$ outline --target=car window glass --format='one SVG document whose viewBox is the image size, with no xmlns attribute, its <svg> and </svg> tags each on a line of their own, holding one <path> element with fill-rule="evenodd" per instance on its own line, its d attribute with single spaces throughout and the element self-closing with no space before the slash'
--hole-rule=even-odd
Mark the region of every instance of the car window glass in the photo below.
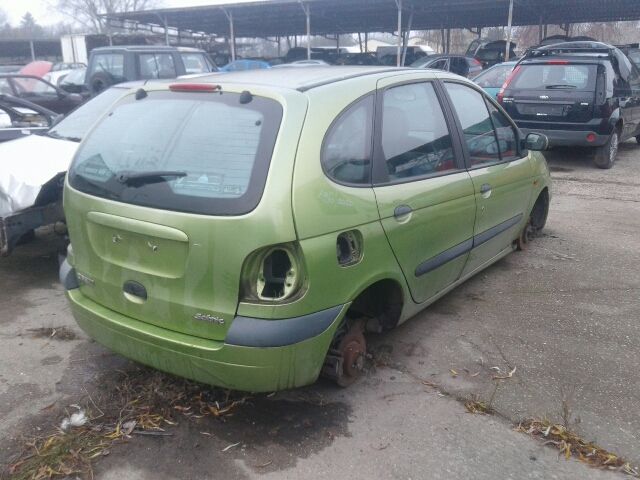
<svg viewBox="0 0 640 480">
<path fill-rule="evenodd" d="M 212 70 L 204 55 L 200 53 L 184 52 L 180 54 L 185 66 L 185 70 L 187 74 L 208 73 Z"/>
<path fill-rule="evenodd" d="M 108 74 L 116 79 L 120 79 L 124 77 L 124 55 L 120 53 L 104 53 L 100 54 L 96 54 L 92 65 L 91 72 L 86 76 L 89 78 L 94 74 L 102 72 Z"/>
<path fill-rule="evenodd" d="M 369 183 L 371 166 L 371 139 L 374 96 L 369 96 L 360 100 L 349 107 L 342 113 L 330 128 L 324 140 L 321 158 L 322 165 L 326 174 L 339 182 L 361 184 Z"/>
<path fill-rule="evenodd" d="M 487 104 L 498 140 L 498 146 L 502 161 L 514 159 L 518 157 L 518 151 L 517 136 L 515 128 L 503 113 L 488 101 Z"/>
<path fill-rule="evenodd" d="M 250 103 L 240 104 L 240 94 L 228 92 L 224 95 L 203 96 L 199 93 L 178 95 L 167 92 L 150 92 L 144 101 L 135 101 L 131 95 L 115 106 L 111 112 L 101 120 L 80 148 L 69 173 L 71 185 L 84 192 L 122 202 L 164 209 L 204 214 L 222 214 L 227 215 L 245 213 L 255 208 L 261 197 L 282 116 L 282 106 L 276 101 L 255 95 Z M 150 173 L 158 171 L 179 172 L 176 176 L 170 176 L 161 182 L 154 181 L 141 183 L 121 181 L 122 176 Z"/>
<path fill-rule="evenodd" d="M 429 65 L 429 68 L 435 69 L 446 70 L 447 59 L 445 58 L 446 59 L 441 59 L 433 62 L 433 63 Z"/>
<path fill-rule="evenodd" d="M 469 152 L 471 167 L 500 162 L 500 155 L 495 132 L 482 94 L 469 87 L 456 83 L 445 82 L 445 85 L 461 124 L 465 142 Z"/>
<path fill-rule="evenodd" d="M 140 75 L 142 79 L 151 79 L 174 78 L 177 76 L 175 68 L 172 54 L 168 53 L 148 53 L 143 54 L 139 54 L 138 59 L 140 71 Z"/>
<path fill-rule="evenodd" d="M 12 126 L 12 122 L 11 117 L 7 111 L 1 106 L 0 107 L 0 128 L 7 128 Z"/>
<path fill-rule="evenodd" d="M 52 128 L 49 133 L 55 136 L 79 141 L 83 139 L 86 133 L 98 119 L 102 115 L 107 112 L 108 108 L 126 93 L 126 89 L 115 87 L 106 90 L 82 105 L 67 116 Z"/>
<path fill-rule="evenodd" d="M 57 91 L 52 85 L 38 78 L 28 77 L 24 78 L 14 78 L 14 85 L 18 96 L 24 97 L 25 96 L 36 95 L 53 96 L 57 96 Z"/>
<path fill-rule="evenodd" d="M 9 85 L 9 80 L 6 78 L 0 78 L 0 94 L 4 94 L 11 95 L 13 94 L 13 91 L 10 84 Z"/>
<path fill-rule="evenodd" d="M 474 82 L 481 87 L 486 88 L 500 88 L 504 83 L 511 72 L 513 67 L 509 66 L 498 65 L 493 67 L 474 79 Z"/>
<path fill-rule="evenodd" d="M 426 82 L 395 87 L 385 90 L 383 98 L 381 145 L 389 181 L 396 181 L 456 169 L 451 137 L 444 116 L 432 83 Z"/>
<path fill-rule="evenodd" d="M 565 88 L 581 90 L 590 90 L 595 87 L 596 65 L 529 64 L 530 65 L 521 65 L 519 72 L 511 83 L 509 88 L 518 89 L 540 89 Z"/>
</svg>

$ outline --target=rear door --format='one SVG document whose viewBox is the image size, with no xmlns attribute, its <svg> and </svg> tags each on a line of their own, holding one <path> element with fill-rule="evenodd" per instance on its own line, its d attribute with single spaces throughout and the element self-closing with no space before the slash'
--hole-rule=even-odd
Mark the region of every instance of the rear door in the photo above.
<svg viewBox="0 0 640 480">
<path fill-rule="evenodd" d="M 477 208 L 473 238 L 473 248 L 463 274 L 470 273 L 490 261 L 510 246 L 519 233 L 528 216 L 527 210 L 533 190 L 531 166 L 527 155 L 519 150 L 517 130 L 507 117 L 480 91 L 466 84 L 448 81 L 444 84 L 459 123 L 459 130 L 463 135 L 467 161 L 473 184 Z"/>
<path fill-rule="evenodd" d="M 420 81 L 413 83 L 397 84 L 397 79 L 388 78 L 378 82 L 377 128 L 374 151 L 374 190 L 383 227 L 393 251 L 400 265 L 415 302 L 424 302 L 457 280 L 461 273 L 472 245 L 473 228 L 476 208 L 472 181 L 464 166 L 462 152 L 453 132 L 455 127 L 444 113 L 437 92 L 439 88 L 436 82 Z"/>
<path fill-rule="evenodd" d="M 561 129 L 563 124 L 585 123 L 592 119 L 594 106 L 598 66 L 594 64 L 576 63 L 572 64 L 565 60 L 550 60 L 543 63 L 525 63 L 517 67 L 505 92 L 502 103 L 508 114 L 517 122 L 526 122 L 528 129 L 531 124 L 539 123 L 541 128 L 549 128 L 549 124 L 556 124 L 556 128 Z"/>
</svg>

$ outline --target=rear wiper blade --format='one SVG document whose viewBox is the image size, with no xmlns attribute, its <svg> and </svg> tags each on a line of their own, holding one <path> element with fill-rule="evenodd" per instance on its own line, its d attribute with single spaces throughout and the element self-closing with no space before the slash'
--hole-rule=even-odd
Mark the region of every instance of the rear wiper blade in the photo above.
<svg viewBox="0 0 640 480">
<path fill-rule="evenodd" d="M 178 178 L 187 176 L 187 173 L 183 171 L 148 171 L 144 172 L 120 172 L 115 175 L 118 182 L 128 185 L 145 184 L 163 182 L 167 181 L 168 178 Z"/>
<path fill-rule="evenodd" d="M 559 89 L 564 88 L 573 89 L 578 88 L 574 85 L 568 84 L 556 84 L 552 85 L 548 85 L 544 87 L 547 89 Z"/>
</svg>

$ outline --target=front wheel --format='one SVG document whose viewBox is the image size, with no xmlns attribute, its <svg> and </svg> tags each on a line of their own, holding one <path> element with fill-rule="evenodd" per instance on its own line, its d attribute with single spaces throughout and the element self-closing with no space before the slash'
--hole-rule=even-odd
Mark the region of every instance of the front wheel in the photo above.
<svg viewBox="0 0 640 480">
<path fill-rule="evenodd" d="M 611 135 L 606 143 L 600 147 L 596 147 L 594 157 L 594 163 L 598 168 L 605 169 L 610 169 L 614 164 L 617 154 L 619 141 L 618 132 L 614 131 Z"/>
<path fill-rule="evenodd" d="M 640 135 L 639 135 L 635 137 L 637 143 L 640 144 Z"/>
</svg>

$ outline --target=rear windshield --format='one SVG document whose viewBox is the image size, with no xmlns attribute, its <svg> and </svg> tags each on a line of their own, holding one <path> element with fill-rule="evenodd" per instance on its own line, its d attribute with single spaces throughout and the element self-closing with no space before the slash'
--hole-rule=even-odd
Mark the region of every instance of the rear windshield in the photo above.
<svg viewBox="0 0 640 480">
<path fill-rule="evenodd" d="M 282 115 L 282 108 L 277 101 L 255 96 L 248 102 L 240 103 L 240 93 L 195 93 L 155 92 L 140 100 L 135 100 L 130 96 L 114 108 L 91 133 L 77 154 L 69 173 L 69 180 L 72 187 L 89 194 L 127 203 L 161 209 L 213 215 L 235 215 L 249 212 L 256 207 L 262 195 L 271 157 Z"/>
<path fill-rule="evenodd" d="M 561 64 L 530 64 L 520 66 L 520 70 L 509 86 L 509 88 L 538 90 L 551 89 L 594 90 L 597 73 L 597 65 Z"/>
<path fill-rule="evenodd" d="M 116 87 L 112 87 L 80 106 L 52 128 L 47 134 L 52 137 L 61 138 L 73 141 L 81 141 L 89 129 L 98 119 L 103 114 L 107 112 L 107 109 L 126 93 L 127 89 Z"/>
</svg>

